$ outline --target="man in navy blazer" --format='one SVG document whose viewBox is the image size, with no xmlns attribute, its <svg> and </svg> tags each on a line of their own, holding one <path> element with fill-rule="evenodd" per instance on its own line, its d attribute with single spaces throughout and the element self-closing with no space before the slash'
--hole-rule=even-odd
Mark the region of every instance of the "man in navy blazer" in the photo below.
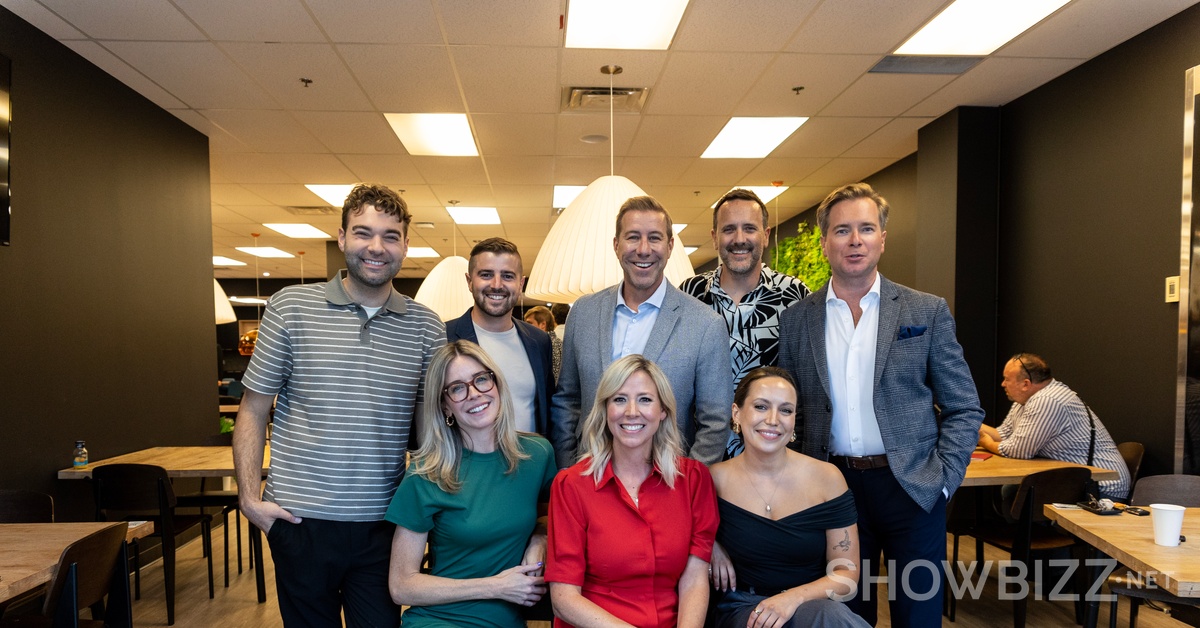
<svg viewBox="0 0 1200 628">
<path fill-rule="evenodd" d="M 798 387 L 797 447 L 806 454 L 838 465 L 855 496 L 863 570 L 872 577 L 878 577 L 881 550 L 887 561 L 892 626 L 940 626 L 942 565 L 945 555 L 945 505 L 961 483 L 984 415 L 945 300 L 891 282 L 876 272 L 886 238 L 887 202 L 868 185 L 860 182 L 834 190 L 817 209 L 823 249 L 833 271 L 830 283 L 781 315 L 780 366 L 792 373 Z M 877 580 L 866 579 L 849 605 L 873 626 L 877 618 Z"/>
<path fill-rule="evenodd" d="M 601 374 L 618 357 L 639 353 L 662 368 L 671 384 L 676 402 L 676 419 L 682 435 L 685 455 L 709 465 L 721 460 L 728 438 L 733 392 L 728 333 L 723 319 L 707 306 L 669 284 L 663 273 L 674 243 L 670 215 L 654 198 L 645 196 L 628 199 L 617 214 L 614 248 L 623 270 L 623 280 L 619 284 L 581 298 L 572 306 L 565 334 L 559 384 L 553 399 L 552 440 L 561 469 L 576 463 L 581 423 L 591 410 Z"/>
<path fill-rule="evenodd" d="M 448 343 L 460 339 L 479 344 L 499 366 L 516 407 L 517 429 L 549 436 L 550 397 L 555 388 L 550 339 L 547 333 L 511 315 L 522 290 L 522 262 L 517 246 L 501 238 L 490 238 L 480 242 L 472 249 L 466 279 L 476 304 L 462 316 L 446 322 Z"/>
</svg>

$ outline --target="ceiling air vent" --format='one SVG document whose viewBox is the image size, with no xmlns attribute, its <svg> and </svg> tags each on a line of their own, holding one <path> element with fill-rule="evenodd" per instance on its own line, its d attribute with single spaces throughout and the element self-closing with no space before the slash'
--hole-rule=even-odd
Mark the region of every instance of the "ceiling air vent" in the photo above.
<svg viewBox="0 0 1200 628">
<path fill-rule="evenodd" d="M 610 91 L 609 87 L 568 87 L 563 87 L 561 107 L 561 111 L 608 112 L 609 108 Z M 649 88 L 631 88 L 617 87 L 612 89 L 612 97 L 613 111 L 619 113 L 640 113 L 648 94 Z"/>
<path fill-rule="evenodd" d="M 302 216 L 327 216 L 340 215 L 342 209 L 328 206 L 288 206 L 284 208 L 292 214 Z"/>
<path fill-rule="evenodd" d="M 923 74 L 962 74 L 973 67 L 985 58 L 977 56 L 930 56 L 908 55 L 888 55 L 868 71 L 872 73 Z"/>
</svg>

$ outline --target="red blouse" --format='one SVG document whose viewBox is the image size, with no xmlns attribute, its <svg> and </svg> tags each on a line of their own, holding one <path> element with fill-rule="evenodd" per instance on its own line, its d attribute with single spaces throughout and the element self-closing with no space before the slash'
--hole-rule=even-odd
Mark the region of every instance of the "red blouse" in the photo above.
<svg viewBox="0 0 1200 628">
<path fill-rule="evenodd" d="M 635 505 L 608 464 L 598 484 L 590 475 L 582 475 L 583 462 L 561 471 L 553 482 L 549 509 L 546 581 L 581 586 L 583 596 L 623 621 L 642 627 L 674 627 L 677 621 L 678 585 L 690 555 L 709 562 L 719 520 L 713 483 L 707 467 L 692 459 L 678 458 L 680 476 L 676 478 L 674 490 L 668 487 L 656 468 L 639 489 L 639 506 Z M 570 628 L 568 624 L 556 618 L 555 627 Z"/>
</svg>

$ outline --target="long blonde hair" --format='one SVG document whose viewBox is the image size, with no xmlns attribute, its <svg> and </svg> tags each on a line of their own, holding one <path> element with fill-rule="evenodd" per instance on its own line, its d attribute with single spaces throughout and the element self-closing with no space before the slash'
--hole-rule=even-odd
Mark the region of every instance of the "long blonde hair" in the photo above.
<svg viewBox="0 0 1200 628">
<path fill-rule="evenodd" d="M 673 488 L 675 478 L 682 473 L 678 469 L 677 458 L 682 455 L 681 437 L 676 420 L 676 401 L 669 381 L 664 372 L 653 362 L 641 355 L 634 354 L 617 359 L 606 369 L 599 382 L 591 411 L 584 421 L 581 436 L 581 461 L 587 462 L 581 475 L 592 475 L 595 481 L 599 482 L 612 456 L 613 436 L 608 428 L 607 402 L 635 372 L 642 371 L 650 377 L 657 390 L 660 404 L 667 415 L 653 435 L 651 461 L 658 469 L 668 486 Z"/>
<path fill-rule="evenodd" d="M 454 359 L 461 356 L 473 359 L 495 375 L 495 390 L 499 399 L 499 414 L 493 428 L 497 446 L 508 465 L 506 473 L 514 473 L 520 460 L 529 459 L 529 455 L 521 448 L 513 414 L 514 407 L 505 379 L 495 363 L 481 347 L 468 341 L 459 340 L 441 347 L 432 355 L 427 371 L 419 425 L 421 445 L 413 457 L 409 472 L 433 482 L 446 493 L 457 493 L 462 487 L 459 471 L 464 445 L 461 431 L 456 427 L 447 425 L 443 402 L 443 391 L 449 366 Z"/>
</svg>

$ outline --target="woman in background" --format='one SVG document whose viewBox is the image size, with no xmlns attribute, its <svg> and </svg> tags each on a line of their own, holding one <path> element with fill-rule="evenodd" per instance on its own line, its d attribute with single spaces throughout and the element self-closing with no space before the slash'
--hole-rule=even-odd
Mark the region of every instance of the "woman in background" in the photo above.
<svg viewBox="0 0 1200 628">
<path fill-rule="evenodd" d="M 526 311 L 524 317 L 525 322 L 535 326 L 549 334 L 552 345 L 552 368 L 556 381 L 559 376 L 561 368 L 562 340 L 555 332 L 557 324 L 551 310 L 544 306 L 536 306 Z"/>
<path fill-rule="evenodd" d="M 404 627 L 461 626 L 492 628 L 525 626 L 518 607 L 534 605 L 547 590 L 542 578 L 546 537 L 535 533 L 540 497 L 546 494 L 557 470 L 551 445 L 540 436 L 516 432 L 510 394 L 493 360 L 476 344 L 458 340 L 435 351 L 428 368 L 420 428 L 422 443 L 391 503 L 385 519 L 397 524 L 392 547 L 389 587 L 394 603 L 411 606 L 403 614 Z M 427 541 L 429 574 L 421 572 Z"/>
<path fill-rule="evenodd" d="M 721 521 L 714 550 L 711 579 L 718 592 L 717 628 L 834 627 L 860 627 L 869 625 L 840 601 L 855 592 L 859 570 L 859 552 L 854 499 L 837 467 L 787 448 L 795 438 L 796 389 L 789 373 L 776 367 L 762 367 L 749 372 L 737 386 L 732 410 L 734 431 L 740 433 L 746 448 L 742 454 L 712 467 Z"/>
<path fill-rule="evenodd" d="M 666 376 L 657 365 L 637 354 L 615 360 L 599 380 L 594 407 L 583 423 L 581 438 L 582 461 L 558 474 L 552 487 L 549 522 L 549 551 L 546 575 L 558 626 L 619 626 L 700 628 L 704 622 L 708 598 L 707 566 L 718 521 L 712 479 L 703 464 L 682 456 L 673 394 Z"/>
</svg>

